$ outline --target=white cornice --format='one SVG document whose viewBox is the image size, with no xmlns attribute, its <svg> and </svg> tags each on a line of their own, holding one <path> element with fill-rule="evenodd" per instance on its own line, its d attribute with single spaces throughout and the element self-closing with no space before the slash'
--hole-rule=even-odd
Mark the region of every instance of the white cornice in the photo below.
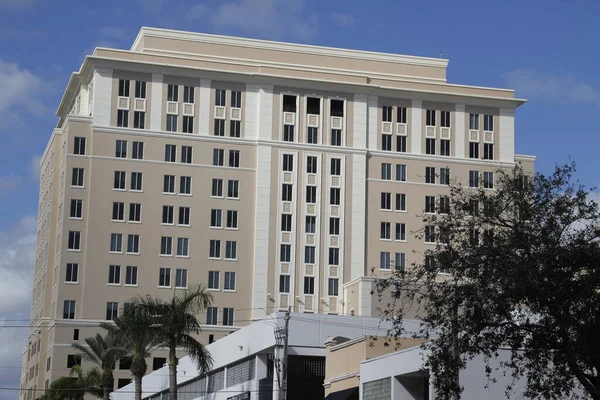
<svg viewBox="0 0 600 400">
<path fill-rule="evenodd" d="M 520 161 L 535 162 L 536 158 L 537 157 L 533 155 L 529 155 L 515 154 L 514 159 L 515 157 L 515 161 Z"/>
</svg>

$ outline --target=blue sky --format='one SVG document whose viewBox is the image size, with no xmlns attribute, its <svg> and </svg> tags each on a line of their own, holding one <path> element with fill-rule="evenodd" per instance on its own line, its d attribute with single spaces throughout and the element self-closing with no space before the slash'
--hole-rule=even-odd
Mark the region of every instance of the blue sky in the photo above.
<svg viewBox="0 0 600 400">
<path fill-rule="evenodd" d="M 27 315 L 38 195 L 37 162 L 56 123 L 55 112 L 71 72 L 78 69 L 84 58 L 96 46 L 129 48 L 140 26 L 150 26 L 414 55 L 449 58 L 448 82 L 472 85 L 515 88 L 518 96 L 530 100 L 516 113 L 516 149 L 518 153 L 537 155 L 537 171 L 550 172 L 554 164 L 567 162 L 570 157 L 578 163 L 578 179 L 590 187 L 600 183 L 598 164 L 600 129 L 596 120 L 600 110 L 600 50 L 598 46 L 600 2 L 596 0 L 412 1 L 320 0 L 227 0 L 221 1 L 167 0 L 86 1 L 60 0 L 0 0 L 0 137 L 4 150 L 0 163 L 0 244 L 0 323 L 3 316 Z M 0 365 L 19 366 L 22 329 L 0 327 Z M 0 386 L 18 386 L 19 369 L 0 368 Z M 0 399 L 17 397 L 13 394 L 0 390 Z M 14 347 L 2 343 L 18 343 Z"/>
</svg>

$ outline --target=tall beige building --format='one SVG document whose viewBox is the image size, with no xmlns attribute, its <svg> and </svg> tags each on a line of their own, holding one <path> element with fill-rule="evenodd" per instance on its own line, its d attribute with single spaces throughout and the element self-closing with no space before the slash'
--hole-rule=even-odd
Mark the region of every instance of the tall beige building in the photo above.
<svg viewBox="0 0 600 400">
<path fill-rule="evenodd" d="M 28 346 L 23 351 L 22 399 L 34 399 L 55 378 L 66 375 L 77 358 L 70 344 L 98 332 L 98 324 L 123 312 L 136 293 L 168 297 L 193 283 L 204 282 L 214 296 L 214 304 L 201 319 L 206 325 L 201 339 L 206 343 L 269 313 L 290 307 L 299 312 L 368 315 L 376 309 L 370 295 L 372 268 L 377 275 L 421 260 L 423 251 L 436 242 L 435 232 L 422 228 L 419 213 L 443 211 L 448 182 L 453 180 L 494 189 L 494 170 L 520 164 L 532 170 L 534 157 L 514 155 L 514 112 L 523 102 L 509 90 L 449 84 L 446 80 L 447 60 L 234 38 L 143 27 L 130 50 L 97 48 L 70 79 L 57 112 L 59 119 L 42 157 L 36 259 Z M 116 373 L 115 388 L 129 382 L 126 361 Z M 149 369 L 162 366 L 165 354 L 157 351 Z"/>
</svg>

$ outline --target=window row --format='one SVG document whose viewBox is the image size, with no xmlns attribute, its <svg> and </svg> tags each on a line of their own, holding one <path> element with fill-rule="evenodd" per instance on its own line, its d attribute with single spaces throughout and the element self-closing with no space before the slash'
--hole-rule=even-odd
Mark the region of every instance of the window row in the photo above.
<svg viewBox="0 0 600 400">
<path fill-rule="evenodd" d="M 225 150 L 216 148 L 213 151 L 213 166 L 225 166 Z M 229 150 L 228 167 L 240 168 L 240 150 Z"/>
<path fill-rule="evenodd" d="M 395 193 L 395 211 L 403 212 L 407 211 L 407 201 L 406 194 L 400 193 Z M 388 192 L 382 192 L 381 195 L 381 207 L 380 205 L 381 210 L 390 211 L 392 210 L 392 193 Z"/>
<path fill-rule="evenodd" d="M 339 265 L 340 261 L 340 249 L 338 248 L 330 247 L 328 250 L 328 265 Z M 280 244 L 280 262 L 291 262 L 291 255 L 292 245 L 288 244 Z M 305 263 L 315 263 L 315 246 L 305 246 Z"/>
<path fill-rule="evenodd" d="M 227 180 L 227 198 L 234 199 L 239 199 L 239 180 Z M 214 178 L 212 181 L 212 185 L 211 196 L 215 197 L 224 198 L 223 190 L 224 179 Z"/>
<path fill-rule="evenodd" d="M 391 270 L 393 266 L 397 270 L 401 271 L 405 270 L 406 266 L 406 253 L 395 253 L 394 258 L 391 258 L 391 253 L 383 250 L 380 254 L 380 263 L 379 268 L 383 270 Z"/>
<path fill-rule="evenodd" d="M 236 291 L 236 272 L 224 272 L 224 280 L 223 289 L 226 291 Z M 221 275 L 220 271 L 209 271 L 208 278 L 208 283 L 207 287 L 211 290 L 220 290 L 220 275 Z"/>
<path fill-rule="evenodd" d="M 113 202 L 112 213 L 112 221 L 125 221 L 125 202 Z M 141 222 L 141 209 L 142 205 L 139 203 L 130 203 L 129 205 L 128 222 Z"/>
<path fill-rule="evenodd" d="M 127 234 L 127 249 L 126 253 L 133 254 L 140 254 L 140 234 Z M 123 234 L 119 233 L 111 233 L 110 238 L 110 242 L 109 251 L 112 253 L 123 253 Z"/>
<path fill-rule="evenodd" d="M 406 241 L 406 223 L 395 223 L 395 232 L 394 239 L 397 241 Z M 380 238 L 384 240 L 391 240 L 392 236 L 391 228 L 392 226 L 392 222 L 381 222 Z"/>
<path fill-rule="evenodd" d="M 137 141 L 133 141 L 131 151 L 131 159 L 144 159 L 144 142 Z M 128 140 L 116 140 L 115 157 L 118 158 L 127 158 L 128 150 Z"/>
<path fill-rule="evenodd" d="M 286 274 L 279 275 L 279 293 L 290 293 L 290 288 L 291 276 Z M 309 295 L 315 295 L 315 277 L 305 276 L 304 278 L 303 293 Z M 339 296 L 339 278 L 328 278 L 328 290 L 327 292 L 328 296 Z"/>
<path fill-rule="evenodd" d="M 177 224 L 181 226 L 190 226 L 191 222 L 190 218 L 191 216 L 190 207 L 186 206 L 180 206 L 177 208 L 178 212 Z M 162 212 L 162 224 L 170 225 L 174 225 L 175 217 L 175 206 L 167 205 L 163 205 Z"/>
<path fill-rule="evenodd" d="M 223 228 L 223 210 L 219 209 L 211 209 L 210 224 L 210 228 Z M 226 210 L 226 229 L 238 229 L 238 210 Z"/>
<path fill-rule="evenodd" d="M 221 240 L 210 239 L 209 244 L 209 258 L 214 259 L 221 259 L 222 257 Z M 225 243 L 225 252 L 224 259 L 233 261 L 237 260 L 237 242 L 226 240 Z"/>
<path fill-rule="evenodd" d="M 234 308 L 222 308 L 222 320 L 221 322 L 223 326 L 234 326 Z M 207 314 L 206 325 L 218 325 L 218 307 L 207 307 Z"/>
<path fill-rule="evenodd" d="M 314 174 L 318 174 L 318 157 L 314 156 L 306 156 L 306 173 Z M 294 154 L 283 154 L 283 172 L 293 172 L 294 168 Z M 333 176 L 341 176 L 341 164 L 342 160 L 339 158 L 331 158 L 330 163 L 330 174 Z"/>
</svg>

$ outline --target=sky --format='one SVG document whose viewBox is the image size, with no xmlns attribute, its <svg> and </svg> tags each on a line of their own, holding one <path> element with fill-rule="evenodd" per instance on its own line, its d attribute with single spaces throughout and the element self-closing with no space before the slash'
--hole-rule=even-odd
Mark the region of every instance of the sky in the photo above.
<svg viewBox="0 0 600 400">
<path fill-rule="evenodd" d="M 29 318 L 39 184 L 39 158 L 57 121 L 55 113 L 71 72 L 78 70 L 85 56 L 98 46 L 129 49 L 140 27 L 149 26 L 329 46 L 449 59 L 448 83 L 516 89 L 516 97 L 529 99 L 516 113 L 516 153 L 537 155 L 536 170 L 543 173 L 551 172 L 554 165 L 574 160 L 578 166 L 577 178 L 588 187 L 600 184 L 599 166 L 600 124 L 596 123 L 600 113 L 600 49 L 598 45 L 600 4 L 599 0 L 453 0 L 406 1 L 402 0 L 123 0 L 84 1 L 64 0 L 0 0 L 0 139 L 5 152 L 0 159 L 0 315 L 0 400 L 17 398 L 18 391 L 1 388 L 19 388 L 21 356 L 26 328 L 13 327 L 16 323 L 8 320 Z"/>
</svg>

